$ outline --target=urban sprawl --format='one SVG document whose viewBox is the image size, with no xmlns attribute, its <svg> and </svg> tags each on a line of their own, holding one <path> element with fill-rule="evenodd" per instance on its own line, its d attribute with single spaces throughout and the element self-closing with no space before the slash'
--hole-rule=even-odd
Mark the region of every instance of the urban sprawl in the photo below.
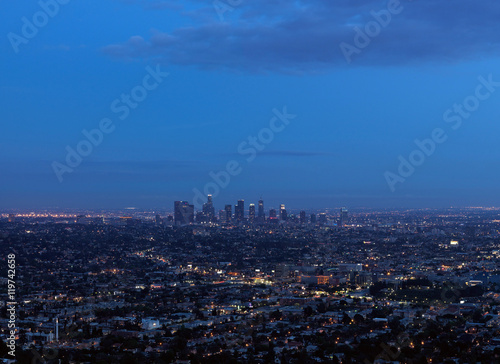
<svg viewBox="0 0 500 364">
<path fill-rule="evenodd" d="M 246 208 L 243 199 L 216 212 L 211 195 L 199 211 L 187 201 L 175 201 L 172 210 L 75 211 L 6 211 L 0 218 L 1 284 L 0 309 L 0 360 L 6 363 L 409 363 L 500 363 L 500 209 L 475 207 L 465 208 L 402 210 L 335 209 L 319 211 L 286 210 L 285 205 L 267 210 L 262 199 Z M 15 275 L 10 275 L 15 261 Z"/>
</svg>

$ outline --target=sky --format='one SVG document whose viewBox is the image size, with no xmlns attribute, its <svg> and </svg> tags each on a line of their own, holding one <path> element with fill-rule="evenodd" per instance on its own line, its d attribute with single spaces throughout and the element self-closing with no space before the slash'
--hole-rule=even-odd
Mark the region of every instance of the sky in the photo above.
<svg viewBox="0 0 500 364">
<path fill-rule="evenodd" d="M 201 196 L 212 192 L 217 210 L 240 199 L 252 204 L 262 197 L 270 208 L 284 202 L 289 209 L 352 207 L 388 208 L 405 207 L 499 206 L 500 116 L 500 3 L 495 1 L 443 0 L 388 1 L 308 0 L 190 0 L 180 1 L 154 0 L 43 0 L 28 2 L 0 2 L 0 46 L 1 77 L 0 88 L 0 209 L 81 208 L 172 208 L 174 200 L 187 200 L 199 207 Z"/>
</svg>

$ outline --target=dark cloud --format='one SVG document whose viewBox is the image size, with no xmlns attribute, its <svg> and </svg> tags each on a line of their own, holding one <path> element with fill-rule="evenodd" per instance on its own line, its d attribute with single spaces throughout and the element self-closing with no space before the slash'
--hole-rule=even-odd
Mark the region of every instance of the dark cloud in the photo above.
<svg viewBox="0 0 500 364">
<path fill-rule="evenodd" d="M 226 22 L 221 22 L 214 8 L 212 22 L 200 21 L 198 25 L 177 29 L 169 34 L 157 30 L 147 39 L 135 35 L 125 42 L 104 47 L 103 51 L 110 56 L 126 59 L 155 59 L 170 64 L 191 65 L 203 68 L 251 71 L 311 72 L 348 65 L 339 45 L 343 42 L 353 44 L 355 26 L 363 27 L 373 19 L 372 11 L 378 12 L 387 8 L 387 2 L 370 0 L 359 1 L 343 0 L 330 1 L 318 0 L 299 1 L 280 0 L 276 1 L 244 0 L 242 4 L 224 14 Z M 416 0 L 412 1 L 401 1 L 402 12 L 393 16 L 390 22 L 360 54 L 353 54 L 351 65 L 400 65 L 425 61 L 454 62 L 498 54 L 500 27 L 500 2 L 492 1 L 472 2 L 468 0 Z M 208 10 L 205 6 L 199 9 L 205 19 Z M 162 2 L 150 1 L 150 5 Z M 196 1 L 203 5 L 207 2 Z"/>
</svg>

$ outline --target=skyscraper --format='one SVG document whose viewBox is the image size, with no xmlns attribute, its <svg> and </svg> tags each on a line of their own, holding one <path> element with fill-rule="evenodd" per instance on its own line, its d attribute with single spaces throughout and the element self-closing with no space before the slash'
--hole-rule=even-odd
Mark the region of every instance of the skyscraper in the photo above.
<svg viewBox="0 0 500 364">
<path fill-rule="evenodd" d="M 265 220 L 264 202 L 261 197 L 261 199 L 258 202 L 258 218 L 259 222 L 263 223 Z"/>
<path fill-rule="evenodd" d="M 250 204 L 249 207 L 249 221 L 254 223 L 256 215 L 255 204 Z"/>
<path fill-rule="evenodd" d="M 215 217 L 215 210 L 214 208 L 212 199 L 212 195 L 209 194 L 207 198 L 207 202 L 203 204 L 203 214 L 207 221 L 213 221 Z"/>
<path fill-rule="evenodd" d="M 306 212 L 304 211 L 300 211 L 300 223 L 303 224 L 307 223 L 307 221 Z"/>
<path fill-rule="evenodd" d="M 318 222 L 322 225 L 326 225 L 327 223 L 328 222 L 326 213 L 320 213 L 319 215 Z"/>
<path fill-rule="evenodd" d="M 235 219 L 238 221 L 243 221 L 244 219 L 244 200 L 238 200 L 237 204 L 235 207 Z"/>
<path fill-rule="evenodd" d="M 316 216 L 313 212 L 310 216 L 310 220 L 311 224 L 316 224 Z"/>
<path fill-rule="evenodd" d="M 343 207 L 340 210 L 340 214 L 339 218 L 338 225 L 342 227 L 343 226 L 345 226 L 348 222 L 348 212 L 347 208 Z"/>
<path fill-rule="evenodd" d="M 187 201 L 174 201 L 174 220 L 176 225 L 186 225 L 194 222 L 194 205 L 190 205 Z"/>
<path fill-rule="evenodd" d="M 287 217 L 287 212 L 284 204 L 281 204 L 280 207 L 280 220 L 285 221 L 287 221 L 288 215 Z"/>
<path fill-rule="evenodd" d="M 196 223 L 203 223 L 207 221 L 207 218 L 202 211 L 198 211 L 197 213 L 196 211 L 195 219 Z"/>
<path fill-rule="evenodd" d="M 232 216 L 232 205 L 225 205 L 225 221 L 227 222 L 231 222 Z"/>
</svg>

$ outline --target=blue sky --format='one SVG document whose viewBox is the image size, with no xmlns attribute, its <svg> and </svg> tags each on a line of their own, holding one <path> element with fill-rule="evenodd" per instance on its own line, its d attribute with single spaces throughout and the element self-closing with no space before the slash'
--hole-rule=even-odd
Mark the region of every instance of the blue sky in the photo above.
<svg viewBox="0 0 500 364">
<path fill-rule="evenodd" d="M 401 1 L 276 1 L 252 0 L 232 1 L 221 19 L 211 1 L 105 0 L 97 2 L 48 0 L 40 2 L 60 5 L 31 39 L 23 35 L 23 19 L 44 21 L 40 3 L 1 2 L 0 8 L 3 18 L 0 25 L 2 132 L 0 136 L 0 206 L 6 209 L 54 207 L 113 208 L 132 206 L 151 208 L 171 208 L 174 200 L 193 200 L 193 189 L 203 190 L 212 179 L 208 173 L 223 171 L 230 160 L 238 162 L 241 170 L 214 198 L 217 209 L 240 198 L 255 203 L 261 195 L 269 208 L 285 202 L 290 209 L 338 207 L 399 207 L 500 206 L 497 188 L 499 181 L 500 90 L 493 89 L 456 131 L 442 118 L 445 111 L 474 95 L 482 77 L 500 81 L 498 3 L 442 0 Z M 81 131 L 97 128 L 102 118 L 110 118 L 115 128 L 73 169 L 58 179 L 52 163 L 65 163 L 67 145 L 74 149 L 84 138 Z M 429 138 L 434 129 L 443 128 L 448 138 L 407 177 L 390 188 L 385 173 L 398 173 L 399 155 L 407 159 L 416 148 L 413 140 Z M 240 144 L 268 127 L 274 111 L 285 108 L 296 117 L 250 162 L 237 151 Z M 148 67 L 169 73 L 123 121 L 111 109 L 112 102 L 143 83 Z M 388 20 L 369 41 L 348 63 L 339 45 L 355 45 L 356 26 L 365 33 L 374 25 L 374 12 Z M 12 44 L 13 34 L 28 41 Z"/>
</svg>

